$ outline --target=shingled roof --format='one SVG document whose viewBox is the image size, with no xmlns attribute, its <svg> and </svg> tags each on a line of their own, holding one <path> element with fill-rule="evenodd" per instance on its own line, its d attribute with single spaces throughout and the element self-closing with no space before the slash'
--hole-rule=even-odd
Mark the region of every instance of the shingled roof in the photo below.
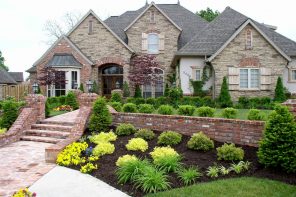
<svg viewBox="0 0 296 197">
<path fill-rule="evenodd" d="M 23 72 L 8 72 L 11 77 L 17 82 L 23 82 L 24 81 Z"/>
<path fill-rule="evenodd" d="M 0 84 L 17 84 L 17 83 L 13 78 L 4 68 L 0 67 Z"/>
<path fill-rule="evenodd" d="M 208 24 L 205 20 L 178 4 L 156 4 L 156 6 L 164 12 L 175 24 L 179 26 L 182 30 L 178 45 L 179 45 L 179 48 L 185 45 L 198 31 L 202 29 Z M 119 16 L 112 16 L 108 18 L 104 21 L 123 41 L 127 43 L 128 40 L 124 30 L 127 27 L 150 5 L 145 5 L 145 6 L 135 11 L 128 11 L 123 14 Z"/>
<path fill-rule="evenodd" d="M 221 48 L 226 41 L 238 30 L 240 26 L 244 24 L 249 18 L 242 14 L 234 10 L 229 7 L 227 7 L 219 16 L 210 23 L 201 31 L 197 34 L 182 48 L 177 52 L 177 55 L 210 55 L 214 54 L 217 50 Z M 288 55 L 292 56 L 296 55 L 296 43 L 262 24 L 259 23 L 251 19 L 256 26 L 277 46 Z"/>
</svg>

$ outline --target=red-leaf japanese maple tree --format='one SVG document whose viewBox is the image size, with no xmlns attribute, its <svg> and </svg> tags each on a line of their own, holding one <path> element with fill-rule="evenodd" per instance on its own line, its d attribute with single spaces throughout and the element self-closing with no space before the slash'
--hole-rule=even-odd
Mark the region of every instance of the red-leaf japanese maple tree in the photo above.
<svg viewBox="0 0 296 197">
<path fill-rule="evenodd" d="M 53 85 L 62 85 L 66 84 L 65 71 L 59 71 L 50 66 L 46 66 L 40 70 L 40 73 L 38 77 L 37 78 L 38 82 L 40 86 L 50 86 L 51 89 Z"/>
</svg>

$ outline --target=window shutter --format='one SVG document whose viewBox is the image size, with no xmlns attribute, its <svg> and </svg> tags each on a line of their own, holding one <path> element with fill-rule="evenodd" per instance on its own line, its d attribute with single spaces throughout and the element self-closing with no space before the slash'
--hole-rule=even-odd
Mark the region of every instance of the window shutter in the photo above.
<svg viewBox="0 0 296 197">
<path fill-rule="evenodd" d="M 162 51 L 165 49 L 165 37 L 164 33 L 160 33 L 162 34 L 159 34 L 159 50 Z"/>
<path fill-rule="evenodd" d="M 260 68 L 261 80 L 261 90 L 268 90 L 270 89 L 271 79 L 271 68 L 262 67 Z"/>
<path fill-rule="evenodd" d="M 142 33 L 142 51 L 147 51 L 148 47 L 148 43 L 147 38 L 148 38 L 148 34 L 144 33 Z"/>
<path fill-rule="evenodd" d="M 239 69 L 235 67 L 228 67 L 228 76 L 229 86 L 229 90 L 238 90 L 239 84 Z"/>
</svg>

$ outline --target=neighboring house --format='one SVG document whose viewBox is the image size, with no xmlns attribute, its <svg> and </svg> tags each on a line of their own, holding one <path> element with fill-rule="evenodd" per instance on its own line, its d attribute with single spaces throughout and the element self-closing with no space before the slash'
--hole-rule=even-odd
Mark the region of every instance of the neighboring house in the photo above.
<svg viewBox="0 0 296 197">
<path fill-rule="evenodd" d="M 213 73 L 210 79 L 205 84 L 204 89 L 210 89 L 213 97 L 218 97 L 223 77 L 228 76 L 231 95 L 235 100 L 240 96 L 273 96 L 277 76 L 283 76 L 284 83 L 291 92 L 295 92 L 296 80 L 296 63 L 292 61 L 296 56 L 296 43 L 275 32 L 274 27 L 260 24 L 228 7 L 215 20 L 210 23 L 178 4 L 156 4 L 152 3 L 134 11 L 128 11 L 119 16 L 112 16 L 103 21 L 91 10 L 78 22 L 76 26 L 65 35 L 60 37 L 29 70 L 31 83 L 36 81 L 42 68 L 46 66 L 52 66 L 64 72 L 68 84 L 52 88 L 42 87 L 49 96 L 56 96 L 64 94 L 69 90 L 73 89 L 75 83 L 86 85 L 87 80 L 97 81 L 101 95 L 110 95 L 112 89 L 122 88 L 124 81 L 128 81 L 128 75 L 130 67 L 130 60 L 134 54 L 152 54 L 156 56 L 161 66 L 158 71 L 164 83 L 148 84 L 142 88 L 143 94 L 155 97 L 163 95 L 164 87 L 168 75 L 177 73 L 177 82 L 181 87 L 185 95 L 192 95 L 192 89 L 188 80 L 200 80 L 205 66 L 213 68 Z"/>
<path fill-rule="evenodd" d="M 22 72 L 9 72 L 4 69 L 5 68 L 0 67 L 0 85 L 16 85 L 20 84 L 24 81 L 23 74 Z"/>
<path fill-rule="evenodd" d="M 22 84 L 24 81 L 23 72 L 8 72 L 11 77 L 18 83 L 16 84 Z"/>
</svg>

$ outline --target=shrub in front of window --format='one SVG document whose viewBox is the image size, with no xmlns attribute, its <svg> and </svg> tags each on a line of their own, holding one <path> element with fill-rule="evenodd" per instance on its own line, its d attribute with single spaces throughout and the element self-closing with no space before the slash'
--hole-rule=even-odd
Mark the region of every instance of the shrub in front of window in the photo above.
<svg viewBox="0 0 296 197">
<path fill-rule="evenodd" d="M 155 135 L 153 131 L 149 129 L 139 129 L 134 135 L 135 137 L 144 139 L 145 140 L 150 140 L 154 139 Z"/>
<path fill-rule="evenodd" d="M 83 94 L 84 92 L 84 88 L 83 83 L 80 83 L 79 89 Z"/>
<path fill-rule="evenodd" d="M 225 144 L 221 146 L 216 149 L 217 151 L 218 160 L 235 161 L 233 160 L 243 160 L 244 156 L 244 152 L 242 148 L 240 147 L 235 147 L 235 144 L 231 143 L 232 144 L 223 143 Z"/>
<path fill-rule="evenodd" d="M 134 98 L 130 97 L 128 98 L 127 98 L 126 102 L 129 103 L 133 103 L 137 105 L 144 104 L 145 104 L 145 99 L 143 98 Z"/>
<path fill-rule="evenodd" d="M 209 96 L 206 96 L 202 98 L 203 104 L 203 106 L 216 107 L 216 104 L 214 100 Z"/>
<path fill-rule="evenodd" d="M 129 97 L 130 96 L 130 92 L 128 83 L 125 81 L 123 85 L 123 97 Z"/>
<path fill-rule="evenodd" d="M 193 115 L 195 111 L 195 107 L 190 105 L 180 105 L 178 109 L 178 114 L 180 115 L 191 116 Z"/>
<path fill-rule="evenodd" d="M 223 108 L 228 107 L 232 107 L 233 103 L 232 104 L 231 97 L 229 91 L 227 80 L 227 78 L 225 77 L 223 77 L 223 80 L 221 88 L 220 94 L 218 98 L 218 102 L 220 106 L 221 107 Z"/>
<path fill-rule="evenodd" d="M 215 109 L 210 107 L 204 106 L 205 107 L 201 107 L 197 108 L 197 110 L 198 116 L 203 117 L 214 117 Z"/>
<path fill-rule="evenodd" d="M 131 139 L 130 139 L 126 145 L 127 150 L 132 151 L 139 151 L 144 152 L 148 149 L 148 145 L 147 141 L 143 140 L 145 139 L 139 138 L 133 138 Z"/>
<path fill-rule="evenodd" d="M 247 118 L 248 116 L 248 120 L 257 120 L 261 121 L 265 120 L 265 116 L 264 114 L 259 111 L 261 110 L 255 109 L 250 109 Z"/>
<path fill-rule="evenodd" d="M 168 93 L 168 97 L 170 101 L 173 106 L 177 106 L 178 104 L 178 103 L 183 96 L 183 92 L 181 88 L 170 88 L 169 92 Z"/>
<path fill-rule="evenodd" d="M 66 97 L 65 104 L 70 106 L 75 110 L 79 108 L 79 104 L 78 103 L 75 95 L 74 92 L 70 91 L 69 91 Z"/>
<path fill-rule="evenodd" d="M 158 138 L 158 140 L 157 144 L 167 146 L 167 145 L 171 146 L 176 145 L 180 143 L 182 139 L 182 135 L 176 132 L 172 131 L 164 131 L 166 132 L 162 132 Z"/>
<path fill-rule="evenodd" d="M 141 89 L 139 85 L 136 85 L 135 91 L 134 98 L 142 98 L 142 93 Z"/>
<path fill-rule="evenodd" d="M 164 115 L 172 115 L 174 110 L 174 108 L 172 106 L 168 105 L 161 105 L 158 109 L 158 113 Z"/>
<path fill-rule="evenodd" d="M 122 108 L 122 104 L 119 102 L 111 102 L 110 105 L 118 112 L 120 112 Z"/>
<path fill-rule="evenodd" d="M 116 129 L 115 133 L 120 136 L 125 135 L 130 135 L 135 133 L 136 132 L 136 128 L 131 124 L 127 123 L 122 123 L 118 125 Z"/>
<path fill-rule="evenodd" d="M 122 103 L 122 95 L 118 92 L 112 92 L 111 98 L 111 102 L 118 102 Z"/>
<path fill-rule="evenodd" d="M 136 104 L 132 103 L 128 103 L 124 104 L 122 108 L 123 112 L 134 113 L 138 112 L 137 111 L 137 107 Z"/>
<path fill-rule="evenodd" d="M 278 77 L 276 86 L 275 91 L 274 101 L 280 102 L 284 102 L 286 99 L 285 91 L 284 90 L 284 86 L 282 80 L 282 78 L 280 77 Z"/>
<path fill-rule="evenodd" d="M 158 107 L 157 99 L 155 98 L 147 98 L 146 100 L 146 104 L 149 104 L 155 106 L 153 107 Z"/>
<path fill-rule="evenodd" d="M 169 103 L 168 98 L 166 97 L 158 97 L 157 99 L 156 97 L 157 105 L 158 107 L 162 105 L 168 105 Z"/>
<path fill-rule="evenodd" d="M 138 108 L 138 111 L 141 113 L 145 113 L 149 114 L 153 112 L 154 110 L 154 109 L 153 105 L 147 104 L 140 104 Z"/>
<path fill-rule="evenodd" d="M 226 108 L 224 109 L 223 109 L 222 113 L 222 117 L 225 118 L 230 119 L 234 119 L 236 118 L 238 114 L 238 110 L 233 108 Z"/>
<path fill-rule="evenodd" d="M 66 103 L 67 96 L 59 96 L 58 99 L 59 99 L 59 103 L 62 105 L 65 105 Z"/>
<path fill-rule="evenodd" d="M 259 144 L 259 149 L 258 154 L 259 162 L 266 166 L 266 167 L 281 168 L 286 171 L 290 173 L 296 173 L 296 160 L 295 158 L 296 148 L 295 144 L 296 140 L 296 125 L 294 117 L 292 113 L 290 113 L 288 108 L 284 106 L 278 105 L 275 107 L 275 111 L 272 112 L 269 117 L 265 128 L 263 137 Z"/>
<path fill-rule="evenodd" d="M 194 150 L 198 150 L 207 151 L 214 148 L 214 143 L 211 139 L 201 132 L 193 134 L 189 141 L 187 143 L 187 147 L 190 149 Z"/>
<path fill-rule="evenodd" d="M 90 118 L 89 127 L 90 131 L 107 131 L 112 122 L 112 117 L 107 106 L 106 101 L 104 97 L 99 97 L 95 102 L 93 106 L 93 110 L 92 114 Z"/>
</svg>

